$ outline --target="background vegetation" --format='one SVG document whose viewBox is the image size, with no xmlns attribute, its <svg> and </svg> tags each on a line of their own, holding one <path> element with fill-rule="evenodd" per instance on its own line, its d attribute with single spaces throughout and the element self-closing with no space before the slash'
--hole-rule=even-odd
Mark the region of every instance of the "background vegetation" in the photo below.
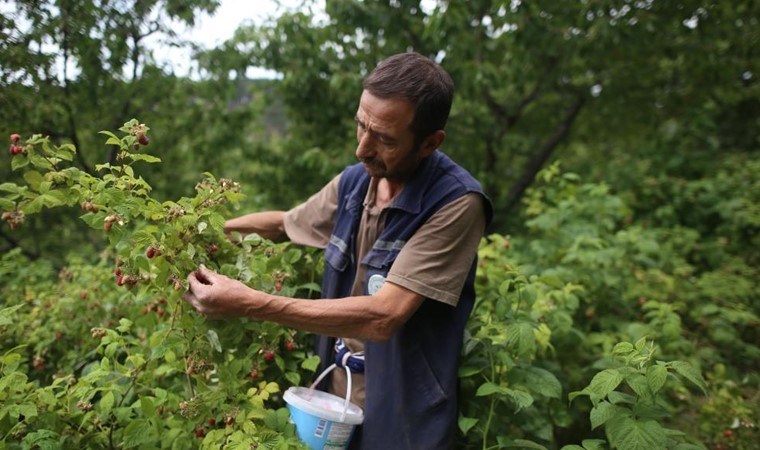
<svg viewBox="0 0 760 450">
<path fill-rule="evenodd" d="M 197 320 L 183 308 L 169 276 L 180 279 L 201 260 L 274 291 L 278 280 L 290 294 L 310 296 L 319 272 L 319 255 L 284 246 L 235 246 L 217 238 L 221 217 L 267 208 L 286 209 L 305 199 L 354 158 L 354 114 L 363 77 L 385 56 L 412 49 L 436 59 L 452 74 L 458 89 L 444 150 L 481 179 L 496 208 L 496 221 L 481 245 L 478 304 L 470 323 L 462 368 L 459 448 L 752 448 L 758 440 L 760 162 L 759 26 L 757 1 L 653 1 L 327 1 L 323 16 L 308 7 L 238 29 L 233 38 L 213 50 L 195 50 L 200 79 L 182 78 L 154 59 L 146 38 L 160 34 L 165 45 L 185 45 L 171 31 L 171 21 L 189 23 L 218 6 L 216 1 L 12 1 L 0 19 L 0 135 L 20 134 L 25 153 L 0 159 L 2 223 L 0 277 L 0 448 L 172 446 L 158 437 L 169 432 L 183 437 L 177 446 L 296 445 L 278 393 L 311 377 L 308 338 L 271 324 L 246 323 L 240 336 Z M 209 193 L 202 187 L 223 178 L 238 181 L 241 189 L 208 217 L 199 209 L 183 222 L 165 222 L 172 204 L 195 209 Z M 150 144 L 134 149 L 129 126 L 109 146 L 100 130 L 116 130 L 133 117 L 148 125 Z M 127 292 L 115 284 L 116 258 L 143 280 Z M 266 67 L 282 74 L 276 80 L 247 80 L 249 67 Z M 109 214 L 128 219 L 117 236 L 102 229 Z M 164 251 L 163 260 L 143 257 L 153 243 Z M 147 151 L 164 162 L 157 164 L 132 156 Z M 134 438 L 140 429 L 128 423 L 149 424 L 153 432 Z M 12 212 L 24 212 L 24 221 L 11 230 Z M 212 242 L 225 247 L 215 256 L 205 257 Z M 101 211 L 82 211 L 82 201 L 93 201 Z M 154 350 L 157 340 L 171 343 L 163 352 Z M 226 389 L 218 388 L 218 373 L 226 374 Z M 276 348 L 277 359 L 266 360 L 263 353 Z M 48 174 L 69 167 L 62 179 Z M 183 415 L 182 401 L 197 409 Z M 291 339 L 297 352 L 282 350 Z M 172 251 L 186 259 L 169 261 Z"/>
</svg>

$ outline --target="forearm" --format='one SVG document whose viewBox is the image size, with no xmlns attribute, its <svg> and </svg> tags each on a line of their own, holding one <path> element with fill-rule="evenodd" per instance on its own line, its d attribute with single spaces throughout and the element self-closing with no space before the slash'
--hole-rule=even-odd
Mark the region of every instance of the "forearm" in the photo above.
<svg viewBox="0 0 760 450">
<path fill-rule="evenodd" d="M 285 231 L 284 222 L 285 211 L 266 211 L 253 213 L 228 220 L 225 224 L 224 233 L 229 234 L 236 231 L 244 235 L 255 233 L 267 239 L 277 242 L 286 241 L 288 237 Z"/>
<path fill-rule="evenodd" d="M 257 320 L 270 320 L 297 329 L 318 334 L 374 341 L 386 341 L 414 312 L 423 299 L 409 303 L 400 302 L 393 304 L 379 296 L 362 296 L 333 299 L 305 300 L 278 296 L 254 290 L 247 290 L 244 300 L 246 315 Z"/>
</svg>

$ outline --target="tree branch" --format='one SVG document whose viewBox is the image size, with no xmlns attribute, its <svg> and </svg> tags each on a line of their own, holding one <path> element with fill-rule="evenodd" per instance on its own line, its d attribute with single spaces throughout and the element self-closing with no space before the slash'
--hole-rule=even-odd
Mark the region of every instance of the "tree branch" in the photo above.
<svg viewBox="0 0 760 450">
<path fill-rule="evenodd" d="M 38 259 L 40 255 L 36 253 L 30 251 L 22 247 L 17 240 L 8 235 L 0 227 L 0 236 L 11 245 L 11 248 L 20 248 L 22 253 L 30 259 L 33 260 Z"/>
<path fill-rule="evenodd" d="M 537 174 L 548 160 L 558 145 L 566 138 L 573 123 L 577 117 L 585 102 L 585 98 L 578 98 L 567 111 L 564 118 L 551 135 L 536 153 L 530 156 L 523 169 L 523 173 L 521 177 L 512 187 L 509 192 L 504 206 L 501 212 L 507 214 L 516 206 L 528 188 L 533 182 Z"/>
</svg>

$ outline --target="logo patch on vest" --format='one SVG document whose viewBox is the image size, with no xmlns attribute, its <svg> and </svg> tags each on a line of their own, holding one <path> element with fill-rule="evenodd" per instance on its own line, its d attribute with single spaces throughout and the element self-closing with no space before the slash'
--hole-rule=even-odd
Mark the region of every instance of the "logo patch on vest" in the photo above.
<svg viewBox="0 0 760 450">
<path fill-rule="evenodd" d="M 375 274 L 370 277 L 368 281 L 367 290 L 369 295 L 373 295 L 379 291 L 385 281 L 385 277 L 379 274 Z"/>
</svg>

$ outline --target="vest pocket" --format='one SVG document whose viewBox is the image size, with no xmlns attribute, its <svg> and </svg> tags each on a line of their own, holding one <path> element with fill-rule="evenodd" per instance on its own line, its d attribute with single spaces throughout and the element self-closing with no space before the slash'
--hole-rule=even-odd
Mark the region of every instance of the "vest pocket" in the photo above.
<svg viewBox="0 0 760 450">
<path fill-rule="evenodd" d="M 439 381 L 427 360 L 426 356 L 421 350 L 417 344 L 411 344 L 410 353 L 410 371 L 413 383 L 408 384 L 418 391 L 417 392 L 409 393 L 417 396 L 414 406 L 419 412 L 435 408 L 447 400 L 448 396 Z"/>
</svg>

